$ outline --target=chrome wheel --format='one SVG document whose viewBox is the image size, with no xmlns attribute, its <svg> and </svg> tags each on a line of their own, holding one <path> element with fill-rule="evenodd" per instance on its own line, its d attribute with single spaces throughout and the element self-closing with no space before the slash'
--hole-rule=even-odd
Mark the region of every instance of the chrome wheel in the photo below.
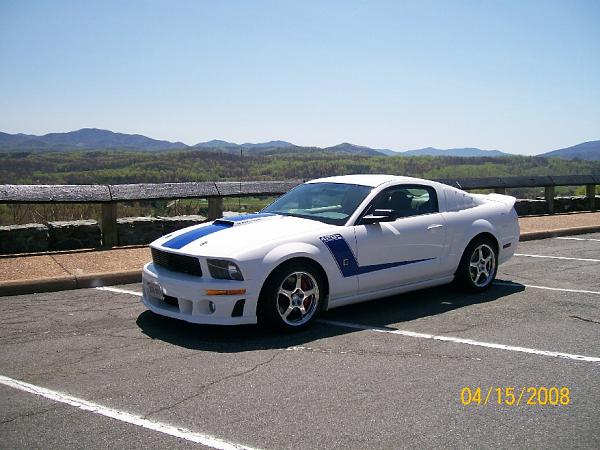
<svg viewBox="0 0 600 450">
<path fill-rule="evenodd" d="M 300 271 L 289 274 L 281 283 L 277 291 L 276 306 L 278 313 L 285 324 L 292 326 L 299 326 L 309 321 L 317 311 L 320 298 L 319 290 L 317 281 L 310 273 Z"/>
<path fill-rule="evenodd" d="M 494 250 L 488 244 L 479 244 L 474 250 L 469 261 L 469 275 L 472 282 L 477 288 L 482 288 L 488 285 L 493 279 L 495 275 L 496 259 Z"/>
</svg>

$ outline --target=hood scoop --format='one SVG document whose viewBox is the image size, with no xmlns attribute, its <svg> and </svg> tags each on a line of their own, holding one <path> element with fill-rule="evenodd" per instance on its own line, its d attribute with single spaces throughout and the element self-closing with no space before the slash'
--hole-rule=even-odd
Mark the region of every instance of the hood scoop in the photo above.
<svg viewBox="0 0 600 450">
<path fill-rule="evenodd" d="M 227 219 L 218 219 L 213 221 L 213 224 L 220 225 L 222 225 L 228 227 L 234 226 L 234 222 L 226 220 Z"/>
<path fill-rule="evenodd" d="M 220 225 L 226 227 L 238 226 L 247 224 L 255 222 L 255 221 L 270 217 L 276 217 L 276 214 L 268 213 L 254 213 L 252 214 L 246 214 L 234 216 L 223 218 L 218 219 L 213 222 L 214 225 Z"/>
</svg>

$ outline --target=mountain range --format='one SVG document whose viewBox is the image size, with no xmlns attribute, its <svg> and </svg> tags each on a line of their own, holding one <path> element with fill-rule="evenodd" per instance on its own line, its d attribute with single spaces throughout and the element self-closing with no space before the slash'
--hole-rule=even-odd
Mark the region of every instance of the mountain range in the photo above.
<svg viewBox="0 0 600 450">
<path fill-rule="evenodd" d="M 542 157 L 556 157 L 566 159 L 575 159 L 575 158 L 583 160 L 600 160 L 600 141 L 589 141 L 569 147 L 551 151 L 538 155 Z"/>
<path fill-rule="evenodd" d="M 476 148 L 464 148 L 442 149 L 429 147 L 421 149 L 405 151 L 401 153 L 406 156 L 446 156 L 469 157 L 482 157 L 480 156 L 497 157 L 510 156 L 509 154 L 498 150 L 483 150 Z"/>
<path fill-rule="evenodd" d="M 461 148 L 439 149 L 430 147 L 399 152 L 389 149 L 378 149 L 346 143 L 324 148 L 298 146 L 289 142 L 278 140 L 260 143 L 248 143 L 240 144 L 219 140 L 213 140 L 189 146 L 181 142 L 172 142 L 164 140 L 157 140 L 137 134 L 116 133 L 108 130 L 86 128 L 76 131 L 61 133 L 51 133 L 41 136 L 22 134 L 11 134 L 0 132 L 0 151 L 53 151 L 79 149 L 84 150 L 100 150 L 113 149 L 143 151 L 176 150 L 196 150 L 235 153 L 242 151 L 258 155 L 273 155 L 307 153 L 325 153 L 370 156 L 442 156 L 465 157 L 502 157 L 514 155 L 497 150 L 484 150 L 476 148 Z M 554 157 L 567 159 L 600 160 L 600 140 L 578 144 L 571 147 L 551 151 L 535 156 L 546 157 Z"/>
<path fill-rule="evenodd" d="M 0 133 L 0 148 L 9 148 L 23 150 L 31 150 L 80 149 L 94 149 L 113 148 L 137 150 L 167 150 L 187 147 L 183 143 L 152 139 L 142 135 L 118 133 L 107 130 L 86 128 L 75 131 L 62 133 L 51 133 L 41 136 L 22 134 L 14 134 Z"/>
</svg>

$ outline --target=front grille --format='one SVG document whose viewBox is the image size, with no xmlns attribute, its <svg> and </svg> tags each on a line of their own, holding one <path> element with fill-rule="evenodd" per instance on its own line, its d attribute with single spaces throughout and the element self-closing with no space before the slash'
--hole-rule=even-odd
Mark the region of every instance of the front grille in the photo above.
<svg viewBox="0 0 600 450">
<path fill-rule="evenodd" d="M 152 248 L 151 247 L 152 258 L 154 264 L 172 271 L 197 276 L 202 276 L 202 272 L 199 260 L 194 257 L 167 252 Z"/>
</svg>

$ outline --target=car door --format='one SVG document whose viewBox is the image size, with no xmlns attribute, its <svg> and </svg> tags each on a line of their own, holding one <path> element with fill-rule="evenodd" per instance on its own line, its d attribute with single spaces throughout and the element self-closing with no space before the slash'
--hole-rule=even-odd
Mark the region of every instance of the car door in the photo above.
<svg viewBox="0 0 600 450">
<path fill-rule="evenodd" d="M 365 293 L 435 278 L 440 274 L 440 261 L 445 252 L 447 233 L 444 217 L 439 211 L 438 199 L 436 189 L 428 185 L 414 185 L 398 185 L 387 189 L 378 194 L 365 211 L 365 214 L 377 209 L 391 209 L 396 213 L 397 219 L 391 222 L 383 222 L 372 224 L 356 224 L 355 229 L 359 278 L 359 293 Z"/>
</svg>

